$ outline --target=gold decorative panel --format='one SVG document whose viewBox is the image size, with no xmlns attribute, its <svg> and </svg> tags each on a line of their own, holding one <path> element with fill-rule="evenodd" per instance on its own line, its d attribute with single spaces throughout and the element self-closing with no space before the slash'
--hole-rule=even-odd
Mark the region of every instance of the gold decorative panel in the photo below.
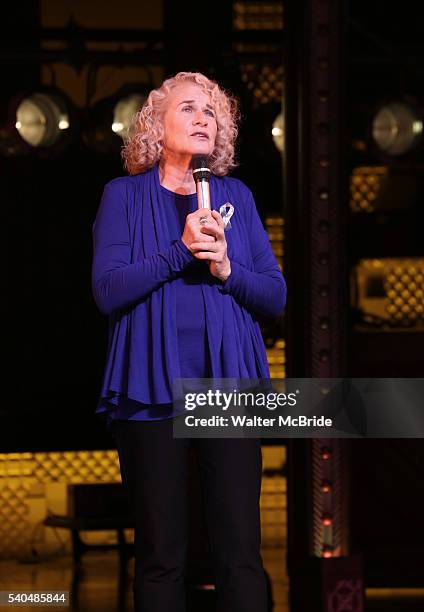
<svg viewBox="0 0 424 612">
<path fill-rule="evenodd" d="M 66 511 L 66 484 L 89 482 L 120 482 L 119 462 L 116 451 L 109 451 L 79 451 L 32 453 L 16 453 L 0 454 L 0 558 L 13 558 L 28 555 L 37 542 L 43 544 L 43 534 L 45 530 L 41 524 L 48 511 Z M 57 550 L 58 534 L 49 539 Z M 43 552 L 51 552 L 48 547 L 44 541 Z"/>
<path fill-rule="evenodd" d="M 280 339 L 275 342 L 273 348 L 267 348 L 267 356 L 270 372 L 271 378 L 285 378 L 286 374 L 285 366 L 286 362 L 285 351 L 285 341 L 282 339 Z"/>
<path fill-rule="evenodd" d="M 286 462 L 286 447 L 279 445 L 277 446 L 265 446 L 262 448 L 263 462 L 263 474 L 260 500 L 262 541 L 265 547 L 280 547 L 286 543 L 287 535 L 287 482 L 283 472 Z"/>
<path fill-rule="evenodd" d="M 45 527 L 42 523 L 48 512 L 65 513 L 67 506 L 67 485 L 79 483 L 120 482 L 119 460 L 116 450 L 104 451 L 78 451 L 31 453 L 18 453 L 0 454 L 0 559 L 21 558 L 30 554 L 34 548 L 41 557 L 58 553 L 70 553 L 69 532 Z M 273 544 L 285 536 L 285 480 L 280 473 L 271 477 L 264 475 L 261 503 L 263 514 L 264 543 Z M 264 468 L 279 472 L 285 460 L 285 450 L 282 446 L 263 447 L 263 458 Z M 82 537 L 85 541 L 93 543 L 111 542 L 116 535 L 111 532 L 85 532 Z"/>
<path fill-rule="evenodd" d="M 283 28 L 283 5 L 281 1 L 261 1 L 263 2 L 244 0 L 240 0 L 233 3 L 233 26 L 235 30 L 258 30 L 263 29 L 270 30 Z"/>
<path fill-rule="evenodd" d="M 374 212 L 375 208 L 374 203 L 377 198 L 381 188 L 382 182 L 388 175 L 388 167 L 367 167 L 358 167 L 353 169 L 350 179 L 350 207 L 353 212 L 366 212 L 364 213 Z"/>
<path fill-rule="evenodd" d="M 277 261 L 281 271 L 283 271 L 284 242 L 284 221 L 283 217 L 279 216 L 268 216 L 265 220 L 265 227 L 268 234 L 272 249 Z"/>
<path fill-rule="evenodd" d="M 42 453 L 38 453 L 34 454 L 34 476 L 41 482 L 48 482 L 56 480 L 64 480 L 69 483 L 96 482 L 115 482 L 120 480 L 119 463 L 115 451 L 68 451 L 70 452 Z"/>
<path fill-rule="evenodd" d="M 386 259 L 362 259 L 353 270 L 351 276 L 352 288 L 351 292 L 353 305 L 362 312 L 363 322 L 371 325 L 404 328 L 424 329 L 424 258 L 388 258 Z"/>
<path fill-rule="evenodd" d="M 262 104 L 270 102 L 281 102 L 283 91 L 283 66 L 266 64 L 261 65 L 250 63 L 241 65 L 241 76 L 248 89 L 251 90 L 257 101 Z"/>
</svg>

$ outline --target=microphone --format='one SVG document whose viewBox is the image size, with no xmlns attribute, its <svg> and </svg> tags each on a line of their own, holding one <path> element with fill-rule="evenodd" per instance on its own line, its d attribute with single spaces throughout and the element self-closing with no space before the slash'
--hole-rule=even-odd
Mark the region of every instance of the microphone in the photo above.
<svg viewBox="0 0 424 612">
<path fill-rule="evenodd" d="M 198 205 L 198 209 L 211 209 L 210 200 L 210 188 L 209 184 L 210 180 L 211 172 L 208 166 L 207 156 L 199 154 L 192 156 L 191 165 L 196 186 Z"/>
</svg>

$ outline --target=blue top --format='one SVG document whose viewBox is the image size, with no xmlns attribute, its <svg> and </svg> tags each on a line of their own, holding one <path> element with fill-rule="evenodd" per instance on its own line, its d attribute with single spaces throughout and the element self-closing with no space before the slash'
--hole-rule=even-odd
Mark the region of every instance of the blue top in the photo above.
<svg viewBox="0 0 424 612">
<path fill-rule="evenodd" d="M 160 186 L 157 165 L 142 174 L 114 179 L 106 185 L 93 227 L 94 241 L 94 256 L 92 274 L 93 293 L 99 309 L 109 316 L 109 339 L 105 371 L 97 412 L 107 412 L 110 418 L 154 419 L 174 416 L 172 405 L 172 381 L 177 378 L 269 378 L 269 373 L 264 344 L 255 314 L 277 316 L 285 306 L 286 287 L 249 189 L 239 179 L 211 176 L 211 207 L 217 211 L 223 203 L 231 202 L 234 207 L 230 230 L 226 231 L 228 257 L 231 262 L 231 274 L 224 284 L 212 276 L 206 262 L 195 259 L 180 238 L 187 214 L 197 209 L 197 195 L 181 196 Z"/>
</svg>

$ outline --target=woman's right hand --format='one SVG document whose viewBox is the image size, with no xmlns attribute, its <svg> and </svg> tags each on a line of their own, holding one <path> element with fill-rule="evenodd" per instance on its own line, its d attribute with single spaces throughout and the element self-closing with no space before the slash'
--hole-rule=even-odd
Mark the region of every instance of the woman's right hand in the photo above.
<svg viewBox="0 0 424 612">
<path fill-rule="evenodd" d="M 207 233 L 207 225 L 209 224 L 217 224 L 209 209 L 200 209 L 187 215 L 184 230 L 181 239 L 187 248 L 193 253 L 190 247 L 191 244 L 198 242 L 215 242 L 215 238 Z M 207 216 L 207 224 L 203 225 L 200 222 L 200 218 Z"/>
</svg>

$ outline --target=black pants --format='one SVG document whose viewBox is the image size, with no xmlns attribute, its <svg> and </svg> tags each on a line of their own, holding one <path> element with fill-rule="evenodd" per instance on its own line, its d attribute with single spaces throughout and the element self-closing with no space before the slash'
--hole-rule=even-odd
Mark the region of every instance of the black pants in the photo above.
<svg viewBox="0 0 424 612">
<path fill-rule="evenodd" d="M 128 490 L 135 517 L 135 564 L 134 597 L 136 612 L 185 612 L 185 594 L 184 575 L 187 547 L 187 516 L 188 454 L 191 443 L 196 453 L 205 507 L 206 521 L 214 569 L 217 607 L 218 612 L 266 612 L 266 581 L 260 553 L 260 520 L 259 503 L 262 468 L 260 439 L 174 439 L 172 418 L 158 421 L 134 421 L 116 420 L 113 426 L 119 456 L 122 479 Z"/>
</svg>

